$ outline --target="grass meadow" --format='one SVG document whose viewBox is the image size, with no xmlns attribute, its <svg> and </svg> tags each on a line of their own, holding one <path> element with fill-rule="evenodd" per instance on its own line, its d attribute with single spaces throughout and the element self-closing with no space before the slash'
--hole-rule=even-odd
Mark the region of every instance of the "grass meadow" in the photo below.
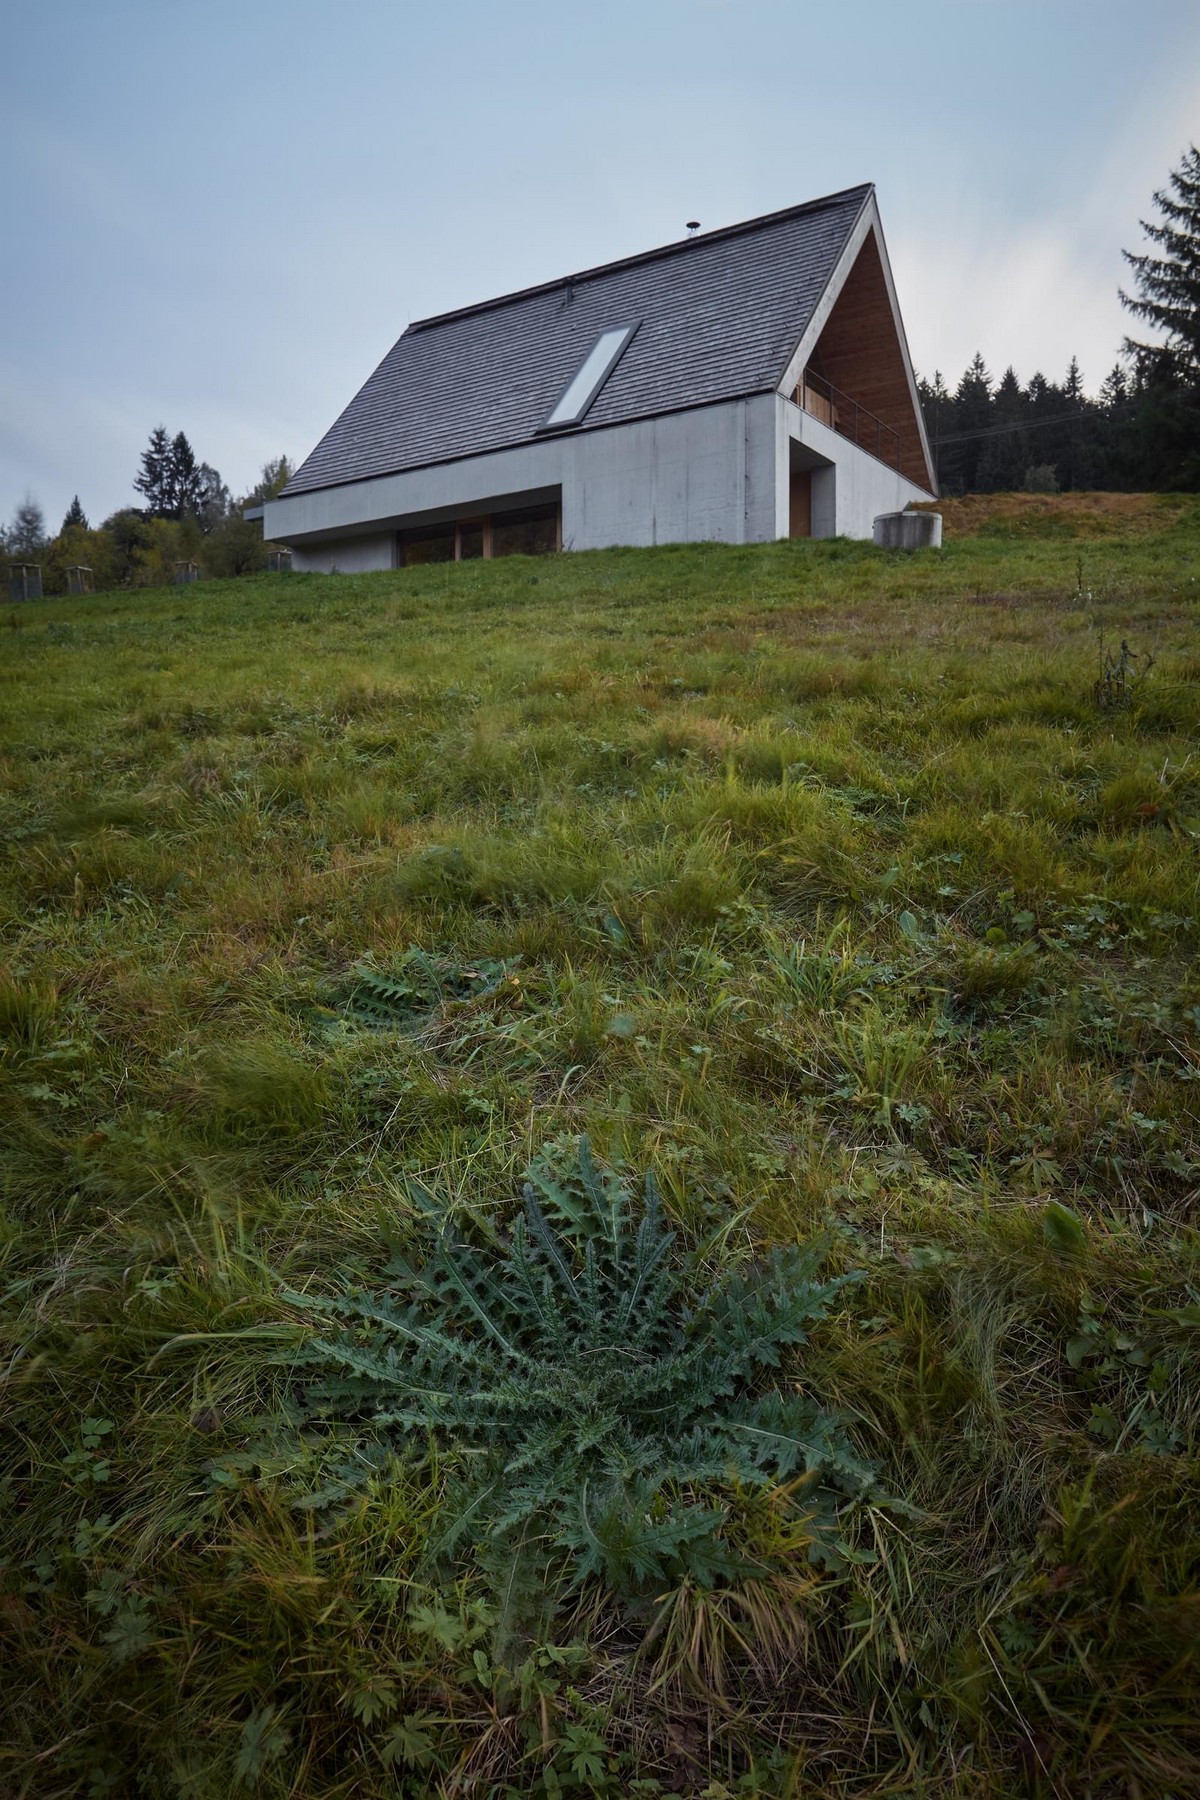
<svg viewBox="0 0 1200 1800">
<path fill-rule="evenodd" d="M 847 542 L 670 547 L 346 576 L 271 577 L 35 604 L 0 613 L 0 1435 L 0 1792 L 25 1797 L 630 1796 L 1159 1800 L 1200 1794 L 1200 890 L 1200 511 L 1192 500 L 950 502 L 944 551 L 906 557 Z M 306 1307 L 357 1283 L 379 1294 L 421 1254 L 430 1206 L 485 1258 L 508 1245 L 527 1170 L 572 1170 L 584 1135 L 601 1170 L 656 1180 L 684 1295 L 800 1244 L 846 1284 L 760 1376 L 831 1417 L 874 1481 L 822 1524 L 805 1471 L 757 1485 L 731 1471 L 666 1488 L 710 1513 L 726 1559 L 704 1568 L 665 1548 L 623 1574 L 571 1573 L 547 1549 L 518 1608 L 479 1527 L 446 1549 L 438 1527 L 479 1450 L 432 1426 L 381 1446 L 364 1415 L 321 1424 L 305 1412 Z"/>
</svg>

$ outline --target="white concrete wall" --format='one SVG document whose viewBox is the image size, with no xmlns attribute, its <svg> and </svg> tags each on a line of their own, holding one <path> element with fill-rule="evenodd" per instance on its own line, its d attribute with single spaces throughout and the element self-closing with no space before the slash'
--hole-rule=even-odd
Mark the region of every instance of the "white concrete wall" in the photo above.
<svg viewBox="0 0 1200 1800">
<path fill-rule="evenodd" d="M 767 540 L 775 536 L 775 482 L 772 396 L 767 395 L 729 404 L 673 414 L 579 437 L 563 479 L 563 548 L 590 548 L 702 541 L 747 542 Z"/>
<path fill-rule="evenodd" d="M 812 469 L 810 526 L 812 538 L 826 538 L 838 535 L 837 506 L 839 472 L 833 464 Z"/>
<path fill-rule="evenodd" d="M 606 429 L 538 440 L 511 450 L 267 502 L 263 536 L 293 546 L 295 569 L 353 572 L 392 567 L 395 530 L 414 523 L 498 510 L 561 493 L 564 549 L 584 549 L 697 541 L 758 542 L 789 535 L 789 473 L 795 443 L 802 463 L 812 469 L 812 535 L 871 538 L 874 516 L 931 496 L 780 395 L 768 394 Z"/>
<path fill-rule="evenodd" d="M 395 529 L 418 520 L 521 505 L 540 492 L 561 490 L 564 548 L 581 549 L 708 540 L 737 543 L 770 539 L 776 535 L 775 395 L 765 395 L 621 426 L 545 439 L 511 450 L 267 502 L 263 536 L 293 546 L 295 569 L 354 570 L 391 567 Z"/>
<path fill-rule="evenodd" d="M 776 484 L 777 536 L 788 535 L 788 474 L 791 442 L 802 445 L 804 458 L 812 467 L 812 533 L 813 537 L 842 536 L 871 539 L 874 519 L 880 513 L 902 511 L 909 503 L 930 500 L 933 496 L 780 395 L 776 397 L 777 480 Z"/>
</svg>

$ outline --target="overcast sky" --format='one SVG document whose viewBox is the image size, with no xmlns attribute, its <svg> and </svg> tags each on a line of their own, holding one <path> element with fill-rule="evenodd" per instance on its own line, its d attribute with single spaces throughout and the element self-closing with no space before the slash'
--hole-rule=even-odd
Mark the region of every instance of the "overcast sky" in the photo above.
<svg viewBox="0 0 1200 1800">
<path fill-rule="evenodd" d="M 1200 131 L 1200 5 L 1188 0 L 844 0 L 819 7 L 810 0 L 389 0 L 0 0 L 0 258 L 0 519 L 31 491 L 55 529 L 75 491 L 93 523 L 136 498 L 131 483 L 152 426 L 182 429 L 237 493 L 251 487 L 269 456 L 306 454 L 410 320 L 679 238 L 691 217 L 710 229 L 868 180 L 874 181 L 917 369 L 955 380 L 978 347 L 992 369 L 1061 376 L 1073 352 L 1093 393 L 1115 360 L 1127 321 L 1117 302 L 1122 247 L 1139 248 L 1152 194 Z"/>
</svg>

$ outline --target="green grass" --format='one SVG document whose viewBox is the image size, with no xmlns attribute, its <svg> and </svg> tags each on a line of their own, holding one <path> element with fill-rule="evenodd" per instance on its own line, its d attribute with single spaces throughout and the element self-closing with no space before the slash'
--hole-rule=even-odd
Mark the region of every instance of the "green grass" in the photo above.
<svg viewBox="0 0 1200 1800">
<path fill-rule="evenodd" d="M 0 1054 L 3 1506 L 0 1515 L 0 1791 L 17 1796 L 709 1795 L 1174 1797 L 1200 1793 L 1200 1261 L 1194 1220 L 1200 1185 L 1200 515 L 1189 502 L 1094 538 L 1032 513 L 912 559 L 846 543 L 667 548 L 347 577 L 290 577 L 44 603 L 0 617 Z M 538 1630 L 501 1641 L 486 1572 L 470 1560 L 429 1572 L 453 1447 L 390 1466 L 349 1506 L 306 1504 L 328 1473 L 329 1445 L 281 1428 L 294 1411 L 297 1314 L 285 1292 L 384 1280 L 389 1238 L 413 1237 L 412 1177 L 484 1234 L 513 1220 L 526 1167 L 585 1133 L 608 1163 L 656 1176 L 682 1255 L 717 1258 L 827 1235 L 830 1272 L 860 1271 L 783 1377 L 835 1414 L 900 1507 L 866 1507 L 834 1566 L 813 1560 L 801 1493 L 741 1493 L 729 1521 L 759 1573 L 705 1586 L 683 1575 L 647 1603 L 592 1585 L 547 1593 Z M 1097 709 L 1101 653 L 1125 639 L 1157 660 L 1125 708 Z"/>
</svg>

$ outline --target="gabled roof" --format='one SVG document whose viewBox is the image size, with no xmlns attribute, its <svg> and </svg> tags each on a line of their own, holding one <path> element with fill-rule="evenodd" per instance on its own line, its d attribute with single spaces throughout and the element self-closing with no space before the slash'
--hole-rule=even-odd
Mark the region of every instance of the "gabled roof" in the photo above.
<svg viewBox="0 0 1200 1800">
<path fill-rule="evenodd" d="M 641 325 L 579 427 L 585 431 L 776 389 L 873 188 L 866 185 L 411 325 L 283 490 L 290 495 L 518 446 L 539 436 L 552 409 L 604 330 L 641 321 Z"/>
</svg>

